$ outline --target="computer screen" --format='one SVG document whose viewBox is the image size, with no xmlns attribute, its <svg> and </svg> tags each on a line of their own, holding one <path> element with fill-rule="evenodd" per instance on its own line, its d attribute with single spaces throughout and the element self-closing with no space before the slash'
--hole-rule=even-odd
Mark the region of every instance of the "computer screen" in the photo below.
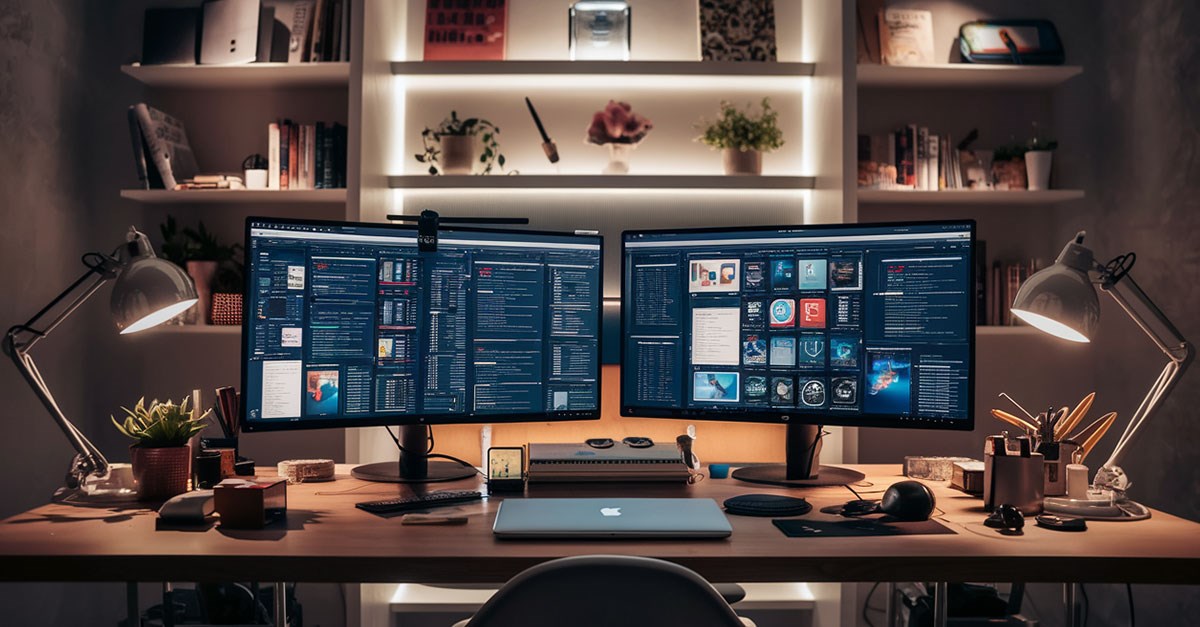
<svg viewBox="0 0 1200 627">
<path fill-rule="evenodd" d="M 953 222 L 624 232 L 622 255 L 622 415 L 787 423 L 973 429 L 974 317 L 974 222 Z"/>
<path fill-rule="evenodd" d="M 598 236 L 493 229 L 441 228 L 436 252 L 419 251 L 415 226 L 249 218 L 247 222 L 243 352 L 243 426 L 249 430 L 506 421 L 595 419 L 599 417 L 602 239 Z"/>
</svg>

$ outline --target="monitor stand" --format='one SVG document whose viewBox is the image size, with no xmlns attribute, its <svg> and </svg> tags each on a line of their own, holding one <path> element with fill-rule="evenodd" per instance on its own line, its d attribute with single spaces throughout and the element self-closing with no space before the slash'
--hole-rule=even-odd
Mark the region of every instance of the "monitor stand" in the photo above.
<svg viewBox="0 0 1200 627">
<path fill-rule="evenodd" d="M 476 470 L 454 462 L 430 461 L 426 452 L 428 441 L 427 427 L 423 425 L 409 425 L 400 427 L 400 442 L 401 450 L 398 462 L 384 462 L 361 465 L 351 469 L 351 475 L 355 478 L 368 481 L 398 483 L 426 483 L 454 481 L 472 478 L 476 475 Z"/>
<path fill-rule="evenodd" d="M 788 424 L 786 427 L 786 463 L 742 467 L 732 473 L 732 478 L 745 482 L 787 487 L 808 487 L 832 485 L 845 485 L 865 480 L 865 475 L 853 470 L 837 467 L 819 465 L 819 455 L 822 444 L 821 425 Z"/>
</svg>

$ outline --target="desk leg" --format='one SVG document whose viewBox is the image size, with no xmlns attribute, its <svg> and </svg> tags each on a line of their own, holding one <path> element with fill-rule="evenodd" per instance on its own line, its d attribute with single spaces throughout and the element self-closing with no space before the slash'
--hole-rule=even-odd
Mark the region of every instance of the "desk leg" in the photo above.
<svg viewBox="0 0 1200 627">
<path fill-rule="evenodd" d="M 274 585 L 274 602 L 275 608 L 274 613 L 275 623 L 275 627 L 288 627 L 287 609 L 286 582 L 276 582 Z"/>
<path fill-rule="evenodd" d="M 894 627 L 896 622 L 896 608 L 895 603 L 896 587 L 895 582 L 887 582 L 886 587 L 887 596 L 885 606 L 885 623 L 886 627 Z"/>
<path fill-rule="evenodd" d="M 1068 627 L 1079 627 L 1079 613 L 1077 603 L 1077 584 L 1073 583 L 1064 583 L 1063 591 L 1066 614 L 1066 620 L 1065 625 Z"/>
<path fill-rule="evenodd" d="M 138 594 L 138 582 L 127 582 L 126 587 L 127 627 L 141 627 Z"/>
<path fill-rule="evenodd" d="M 174 608 L 172 596 L 172 585 L 169 581 L 162 584 L 162 623 L 163 627 L 175 627 L 175 622 Z"/>
<path fill-rule="evenodd" d="M 935 585 L 933 627 L 946 627 L 948 623 L 948 584 L 945 582 L 937 582 Z"/>
</svg>

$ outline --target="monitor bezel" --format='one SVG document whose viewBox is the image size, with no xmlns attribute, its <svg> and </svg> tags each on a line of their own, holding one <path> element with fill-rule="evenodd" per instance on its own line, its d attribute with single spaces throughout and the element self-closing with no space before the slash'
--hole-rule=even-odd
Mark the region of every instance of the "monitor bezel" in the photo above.
<svg viewBox="0 0 1200 627">
<path fill-rule="evenodd" d="M 526 422 L 555 422 L 597 420 L 601 417 L 603 393 L 603 361 L 599 358 L 597 373 L 597 407 L 593 410 L 512 414 L 469 415 L 465 414 L 400 415 L 357 417 L 273 419 L 269 422 L 248 420 L 246 402 L 239 409 L 239 423 L 241 431 L 254 432 L 381 426 L 476 424 L 500 424 Z M 601 283 L 597 296 L 598 317 L 597 345 L 599 354 L 603 352 L 603 289 L 604 237 L 600 234 L 524 229 L 473 227 L 447 225 L 438 232 L 483 233 L 512 233 L 520 235 L 564 236 L 598 240 Z M 416 233 L 418 228 L 414 222 L 401 224 L 251 216 L 245 219 L 244 254 L 250 254 L 252 224 L 259 222 L 306 226 L 358 226 Z M 247 390 L 251 307 L 249 269 L 247 263 L 243 300 L 240 376 L 241 390 Z"/>
<path fill-rule="evenodd" d="M 907 221 L 805 225 L 708 227 L 671 229 L 640 229 L 623 231 L 621 237 L 621 301 L 620 324 L 621 340 L 619 350 L 622 371 L 619 380 L 619 416 L 635 418 L 660 418 L 787 425 L 794 424 L 851 427 L 867 427 L 972 431 L 975 427 L 975 400 L 977 309 L 975 284 L 977 241 L 977 222 L 971 218 L 957 220 Z M 968 381 L 967 407 L 968 415 L 963 419 L 949 419 L 918 417 L 900 417 L 892 415 L 863 413 L 843 416 L 807 413 L 799 409 L 763 407 L 755 410 L 688 409 L 638 406 L 626 403 L 625 373 L 627 334 L 626 308 L 627 244 L 632 236 L 659 234 L 735 233 L 740 232 L 794 230 L 815 231 L 862 227 L 867 228 L 927 227 L 930 226 L 961 226 L 969 229 L 971 236 L 969 263 L 972 279 L 971 292 Z"/>
</svg>

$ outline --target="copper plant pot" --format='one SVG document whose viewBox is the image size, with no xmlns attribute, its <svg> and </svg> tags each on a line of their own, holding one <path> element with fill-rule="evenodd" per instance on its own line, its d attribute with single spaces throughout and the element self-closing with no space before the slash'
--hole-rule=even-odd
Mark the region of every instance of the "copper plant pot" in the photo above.
<svg viewBox="0 0 1200 627">
<path fill-rule="evenodd" d="M 757 150 L 742 150 L 735 148 L 724 148 L 723 156 L 724 171 L 726 175 L 762 175 L 762 152 Z"/>
<path fill-rule="evenodd" d="M 442 153 L 439 158 L 441 170 L 444 174 L 459 175 L 471 175 L 476 156 L 475 151 L 475 137 L 468 135 L 443 135 L 440 139 Z"/>
<path fill-rule="evenodd" d="M 191 447 L 187 445 L 172 447 L 149 448 L 135 445 L 130 447 L 134 479 L 140 501 L 164 501 L 174 496 L 187 492 L 192 460 Z"/>
</svg>

